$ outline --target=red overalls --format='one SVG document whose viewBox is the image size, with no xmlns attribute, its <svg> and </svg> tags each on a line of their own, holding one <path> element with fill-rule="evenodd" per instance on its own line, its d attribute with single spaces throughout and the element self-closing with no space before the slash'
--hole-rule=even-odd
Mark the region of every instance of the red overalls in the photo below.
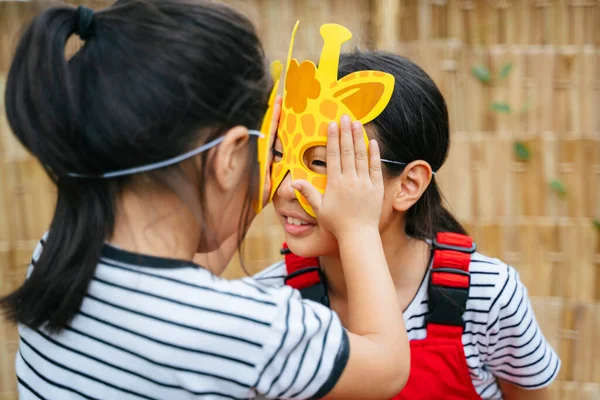
<svg viewBox="0 0 600 400">
<path fill-rule="evenodd" d="M 481 399 L 473 386 L 466 361 L 462 340 L 464 324 L 462 316 L 466 308 L 470 283 L 469 267 L 471 254 L 475 251 L 475 245 L 470 237 L 454 233 L 439 233 L 433 243 L 433 263 L 428 286 L 428 300 L 429 312 L 426 317 L 427 335 L 424 340 L 410 340 L 411 358 L 411 368 L 409 378 L 405 388 L 391 400 L 418 399 L 427 400 L 450 399 Z M 317 258 L 304 258 L 293 255 L 284 243 L 283 251 L 288 275 L 285 280 L 286 284 L 299 290 L 303 297 L 329 306 L 325 277 L 321 272 Z"/>
</svg>

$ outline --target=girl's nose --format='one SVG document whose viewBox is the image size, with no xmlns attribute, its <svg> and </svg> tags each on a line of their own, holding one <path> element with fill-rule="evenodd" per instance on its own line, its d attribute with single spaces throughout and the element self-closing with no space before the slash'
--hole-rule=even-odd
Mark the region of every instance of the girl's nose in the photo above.
<svg viewBox="0 0 600 400">
<path fill-rule="evenodd" d="M 282 181 L 275 194 L 283 199 L 290 201 L 296 199 L 294 190 L 291 184 L 292 180 L 290 172 L 288 172 Z"/>
</svg>

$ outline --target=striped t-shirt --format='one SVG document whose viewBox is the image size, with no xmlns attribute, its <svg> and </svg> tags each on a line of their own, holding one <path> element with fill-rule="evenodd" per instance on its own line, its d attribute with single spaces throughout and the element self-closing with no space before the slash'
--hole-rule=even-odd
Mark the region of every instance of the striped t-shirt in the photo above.
<svg viewBox="0 0 600 400">
<path fill-rule="evenodd" d="M 503 399 L 502 394 L 496 380 L 497 377 L 523 388 L 532 389 L 541 388 L 551 383 L 557 376 L 561 362 L 557 355 L 545 338 L 537 322 L 525 287 L 520 280 L 517 271 L 512 267 L 498 260 L 476 253 L 472 256 L 470 265 L 471 283 L 466 311 L 463 315 L 465 329 L 462 338 L 466 360 L 474 387 L 483 399 Z M 429 275 L 428 271 L 416 295 L 403 314 L 409 340 L 420 340 L 426 337 L 425 317 L 428 313 L 428 297 L 427 288 Z M 286 273 L 285 263 L 280 261 L 255 275 L 257 280 L 277 286 L 283 285 L 283 278 Z"/>
<path fill-rule="evenodd" d="M 267 398 L 290 397 L 308 398 L 323 396 L 335 385 L 345 366 L 349 355 L 348 337 L 336 314 L 320 304 L 302 300 L 297 290 L 265 286 L 250 278 L 232 281 L 221 279 L 190 262 L 139 255 L 106 246 L 80 310 L 65 330 L 56 335 L 19 325 L 20 343 L 16 359 L 18 386 L 21 399 L 249 399 L 263 393 Z M 42 250 L 43 240 L 35 251 L 30 273 Z"/>
</svg>

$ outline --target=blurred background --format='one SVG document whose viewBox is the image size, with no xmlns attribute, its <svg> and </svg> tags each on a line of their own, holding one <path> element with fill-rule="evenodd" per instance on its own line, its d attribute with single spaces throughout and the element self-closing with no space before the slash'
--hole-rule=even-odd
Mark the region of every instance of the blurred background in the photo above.
<svg viewBox="0 0 600 400">
<path fill-rule="evenodd" d="M 600 0 L 231 0 L 226 1 L 251 17 L 260 32 L 270 58 L 285 60 L 294 21 L 301 20 L 293 54 L 295 58 L 317 60 L 322 44 L 318 27 L 328 21 L 349 27 L 355 37 L 342 48 L 384 49 L 397 52 L 419 63 L 440 86 L 450 109 L 452 136 L 451 154 L 437 176 L 452 211 L 474 236 L 480 251 L 515 266 L 526 284 L 543 331 L 564 362 L 557 383 L 553 385 L 553 399 L 600 399 Z M 4 115 L 3 95 L 6 76 L 19 30 L 40 8 L 36 2 L 0 0 L 0 193 L 0 295 L 9 292 L 21 283 L 33 249 L 51 220 L 55 191 L 36 162 L 13 138 Z M 280 259 L 279 249 L 284 237 L 271 206 L 259 216 L 248 235 L 243 256 L 246 268 L 251 274 Z M 14 363 L 19 338 L 14 327 L 0 320 L 0 400 L 17 399 Z M 245 275 L 237 256 L 225 274 L 229 279 Z M 107 1 L 68 1 L 98 9 L 111 4 Z"/>
</svg>

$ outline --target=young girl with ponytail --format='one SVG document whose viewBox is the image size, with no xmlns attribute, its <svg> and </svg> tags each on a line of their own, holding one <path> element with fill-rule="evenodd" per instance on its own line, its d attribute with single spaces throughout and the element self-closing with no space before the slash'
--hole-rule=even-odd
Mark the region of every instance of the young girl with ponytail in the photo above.
<svg viewBox="0 0 600 400">
<path fill-rule="evenodd" d="M 394 399 L 542 399 L 548 396 L 547 387 L 557 376 L 561 362 L 544 337 L 535 317 L 525 288 L 514 268 L 498 260 L 476 252 L 476 246 L 461 225 L 444 206 L 435 175 L 441 168 L 449 152 L 450 136 L 448 114 L 444 98 L 435 84 L 421 68 L 403 57 L 383 52 L 357 52 L 341 55 L 338 76 L 340 80 L 357 71 L 382 71 L 395 76 L 395 87 L 391 99 L 384 111 L 365 127 L 368 135 L 380 144 L 385 188 L 379 230 L 395 287 L 397 302 L 402 310 L 411 346 L 411 371 L 407 386 Z M 257 279 L 276 285 L 286 284 L 300 289 L 304 297 L 329 306 L 339 314 L 344 326 L 352 326 L 354 318 L 349 312 L 357 299 L 349 292 L 346 280 L 347 269 L 337 241 L 321 222 L 303 210 L 288 175 L 276 190 L 273 203 L 286 233 L 285 260 L 259 273 Z M 304 164 L 316 173 L 329 173 L 325 147 L 314 147 L 304 153 Z M 301 185 L 300 192 L 312 206 L 317 192 L 309 185 Z M 274 148 L 274 162 L 279 162 L 284 156 L 282 143 L 277 138 Z M 380 312 L 392 316 L 396 311 L 381 303 Z M 373 278 L 368 273 L 362 278 L 365 284 Z M 372 200 L 371 207 L 378 207 L 377 199 Z M 458 177 L 456 190 L 461 190 Z"/>
<path fill-rule="evenodd" d="M 57 6 L 42 13 L 31 22 L 20 41 L 9 72 L 6 91 L 6 112 L 10 126 L 21 143 L 37 158 L 57 187 L 57 203 L 51 226 L 35 252 L 25 283 L 0 301 L 8 319 L 19 324 L 20 344 L 15 361 L 20 399 L 248 399 L 260 394 L 268 398 L 383 398 L 401 389 L 409 374 L 408 343 L 377 228 L 381 207 L 371 207 L 367 213 L 355 212 L 384 194 L 377 144 L 370 145 L 370 161 L 363 141 L 354 142 L 351 130 L 330 129 L 330 167 L 337 165 L 318 215 L 335 236 L 346 262 L 348 292 L 363 302 L 347 311 L 357 322 L 347 332 L 336 314 L 326 307 L 302 299 L 297 290 L 263 286 L 251 278 L 229 282 L 218 277 L 224 267 L 201 267 L 192 261 L 196 253 L 212 253 L 239 231 L 240 241 L 254 217 L 260 191 L 270 189 L 259 184 L 269 166 L 259 154 L 258 137 L 265 138 L 263 119 L 278 119 L 277 102 L 271 103 L 273 86 L 260 42 L 252 23 L 232 9 L 213 1 L 155 0 L 120 0 L 97 13 L 84 7 Z M 75 33 L 86 43 L 71 59 L 65 60 L 65 43 Z M 394 311 L 392 316 L 374 315 L 381 304 Z M 368 270 L 373 280 L 368 284 L 359 284 Z"/>
</svg>

